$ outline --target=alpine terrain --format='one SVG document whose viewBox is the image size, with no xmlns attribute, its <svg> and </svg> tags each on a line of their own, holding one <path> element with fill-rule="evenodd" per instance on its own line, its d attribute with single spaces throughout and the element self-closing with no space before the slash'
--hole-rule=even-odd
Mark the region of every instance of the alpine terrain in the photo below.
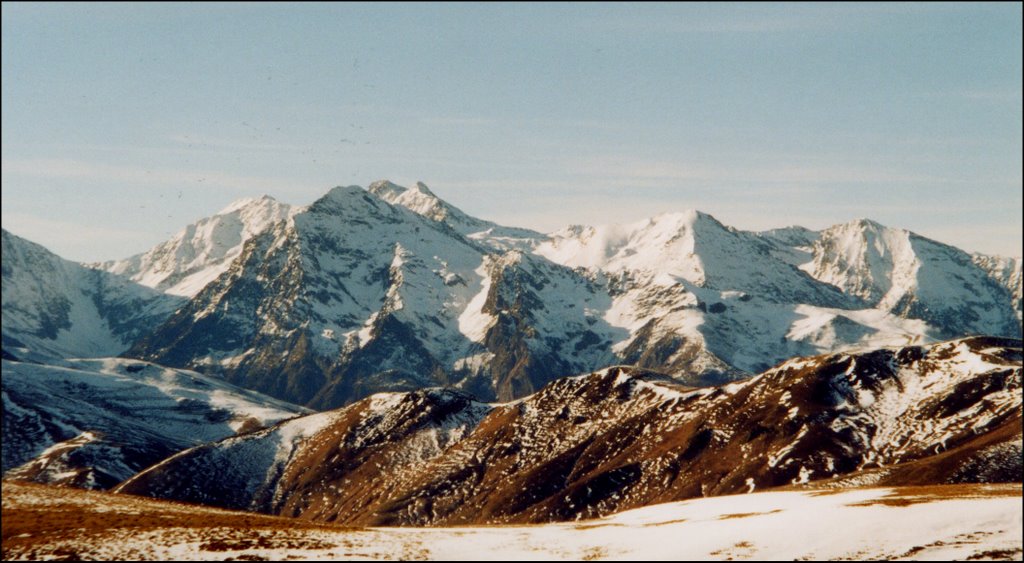
<svg viewBox="0 0 1024 563">
<path fill-rule="evenodd" d="M 125 350 L 132 342 L 164 321 L 184 300 L 131 282 L 120 277 L 60 258 L 42 247 L 2 230 L 2 328 L 4 357 L 40 358 L 87 357 L 115 355 Z"/>
<path fill-rule="evenodd" d="M 333 408 L 381 392 L 407 391 L 441 384 L 486 400 L 511 400 L 531 394 L 558 377 L 623 363 L 657 371 L 686 384 L 716 384 L 747 377 L 794 356 L 928 342 L 974 334 L 1021 337 L 1019 261 L 970 254 L 908 232 L 861 220 L 817 232 L 792 227 L 764 233 L 741 232 L 697 211 L 662 215 L 632 224 L 594 227 L 574 226 L 546 235 L 477 220 L 439 198 L 422 183 L 408 189 L 382 180 L 365 189 L 339 186 L 308 207 L 289 208 L 265 198 L 237 203 L 141 256 L 102 266 L 147 285 L 195 295 L 158 327 L 141 335 L 124 355 L 167 365 L 219 374 L 236 384 L 314 408 Z M 189 292 L 168 284 L 183 275 Z"/>
<path fill-rule="evenodd" d="M 5 477 L 88 488 L 109 488 L 180 450 L 259 428 L 309 411 L 226 383 L 215 377 L 118 358 L 61 361 L 51 365 L 3 360 L 2 396 L 3 402 L 3 469 Z"/>
<path fill-rule="evenodd" d="M 431 525 L 546 522 L 600 517 L 628 508 L 697 497 L 725 495 L 836 478 L 869 485 L 1019 482 L 1022 472 L 1021 341 L 977 337 L 942 343 L 790 360 L 749 380 L 706 389 L 683 387 L 666 378 L 637 368 L 615 367 L 551 383 L 533 395 L 507 404 L 483 404 L 457 391 L 438 389 L 376 395 L 345 408 L 291 420 L 263 430 L 187 450 L 139 474 L 117 487 L 120 492 L 331 522 L 371 525 Z"/>
<path fill-rule="evenodd" d="M 3 558 L 236 558 L 454 557 L 473 545 L 489 545 L 492 557 L 807 558 L 1020 557 L 1022 459 L 1022 260 L 973 254 L 905 230 L 859 219 L 818 231 L 792 226 L 757 233 L 733 228 L 698 210 L 679 211 L 619 225 L 571 226 L 546 234 L 478 219 L 443 200 L 421 182 L 407 188 L 382 179 L 367 187 L 337 186 L 307 206 L 291 206 L 266 196 L 240 200 L 147 251 L 125 259 L 79 265 L 4 230 L 2 240 Z M 359 526 L 434 526 L 427 530 L 363 529 Z M 848 539 L 831 534 L 842 523 L 858 527 Z M 691 537 L 684 550 L 668 538 Z"/>
</svg>

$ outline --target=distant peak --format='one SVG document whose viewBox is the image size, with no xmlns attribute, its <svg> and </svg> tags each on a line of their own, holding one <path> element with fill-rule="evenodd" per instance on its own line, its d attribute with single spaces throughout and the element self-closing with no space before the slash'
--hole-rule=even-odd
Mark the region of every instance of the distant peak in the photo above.
<svg viewBox="0 0 1024 563">
<path fill-rule="evenodd" d="M 877 230 L 886 229 L 885 226 L 873 220 L 866 218 L 859 218 L 847 224 L 854 226 L 862 228 L 868 228 Z"/>
<path fill-rule="evenodd" d="M 407 193 L 411 195 L 418 194 L 432 198 L 438 199 L 436 195 L 422 182 L 416 182 L 412 188 L 407 188 L 396 184 L 388 180 L 383 179 L 373 182 L 368 186 L 367 191 L 391 202 L 398 197 Z"/>
<path fill-rule="evenodd" d="M 382 179 L 371 183 L 368 187 L 367 191 L 387 200 L 406 192 L 407 188 L 398 185 L 386 179 Z"/>
<path fill-rule="evenodd" d="M 712 216 L 708 214 L 695 209 L 687 209 L 680 211 L 663 213 L 655 216 L 650 219 L 650 225 L 673 225 L 681 228 L 686 227 L 694 228 L 700 226 L 714 225 L 725 228 L 719 221 Z"/>
<path fill-rule="evenodd" d="M 378 209 L 388 206 L 384 201 L 356 185 L 338 186 L 333 188 L 307 208 L 310 212 L 333 214 L 349 212 L 360 213 L 365 213 L 372 209 Z"/>
<path fill-rule="evenodd" d="M 419 192 L 425 195 L 431 196 L 436 198 L 437 196 L 428 188 L 426 184 L 418 181 L 415 185 L 415 189 Z"/>
<path fill-rule="evenodd" d="M 817 232 L 809 228 L 794 224 L 793 225 L 772 229 L 765 232 L 785 232 L 808 233 L 813 233 Z"/>
<path fill-rule="evenodd" d="M 577 224 L 572 224 L 552 233 L 555 236 L 576 237 L 581 236 L 586 233 L 592 233 L 595 231 L 595 227 L 587 225 Z"/>
<path fill-rule="evenodd" d="M 239 199 L 234 201 L 217 213 L 219 215 L 228 214 L 255 205 L 259 205 L 273 202 L 276 203 L 276 199 L 269 195 L 263 195 L 259 197 L 252 197 Z"/>
<path fill-rule="evenodd" d="M 363 196 L 366 192 L 359 186 L 352 185 L 348 186 L 337 186 L 328 191 L 322 199 L 341 200 L 350 198 L 354 196 Z"/>
</svg>

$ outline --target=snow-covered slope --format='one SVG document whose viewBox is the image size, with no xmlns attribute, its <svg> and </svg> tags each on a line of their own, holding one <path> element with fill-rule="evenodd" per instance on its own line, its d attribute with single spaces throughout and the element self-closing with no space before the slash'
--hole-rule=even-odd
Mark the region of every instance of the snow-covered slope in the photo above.
<svg viewBox="0 0 1024 563">
<path fill-rule="evenodd" d="M 355 186 L 336 188 L 310 206 L 289 212 L 283 221 L 263 223 L 264 229 L 250 237 L 229 267 L 172 320 L 139 341 L 130 355 L 175 366 L 222 372 L 233 382 L 318 408 L 332 408 L 374 393 L 448 384 L 486 399 L 507 400 L 527 395 L 558 376 L 623 363 L 661 371 L 689 384 L 712 384 L 749 376 L 793 356 L 921 343 L 974 333 L 1020 335 L 1011 293 L 964 253 L 909 233 L 862 221 L 816 233 L 796 226 L 757 234 L 737 231 L 698 211 L 668 214 L 622 226 L 572 227 L 547 235 L 502 227 L 466 215 L 419 184 L 409 189 L 383 180 L 364 190 Z"/>
<path fill-rule="evenodd" d="M 391 204 L 402 206 L 420 215 L 437 222 L 446 224 L 454 230 L 470 239 L 478 241 L 497 251 L 516 249 L 527 249 L 546 237 L 540 233 L 526 229 L 498 225 L 492 222 L 470 216 L 451 204 L 439 198 L 422 182 L 418 182 L 411 188 L 400 186 L 386 180 L 380 180 L 369 185 L 368 190 Z"/>
<path fill-rule="evenodd" d="M 647 277 L 668 277 L 701 288 L 723 291 L 742 292 L 769 302 L 802 303 L 827 306 L 844 304 L 850 302 L 840 292 L 816 282 L 799 270 L 771 256 L 771 246 L 761 237 L 725 226 L 709 215 L 693 210 L 680 213 L 665 214 L 631 224 L 596 227 L 573 227 L 553 234 L 551 240 L 538 245 L 535 252 L 556 262 L 570 266 L 597 269 L 611 273 L 628 272 Z"/>
<path fill-rule="evenodd" d="M 1022 280 L 1022 258 L 1010 258 L 978 254 L 974 254 L 972 257 L 975 264 L 985 270 L 993 280 L 1008 290 L 1012 296 L 1014 306 L 1017 312 L 1018 322 L 1020 322 L 1024 311 L 1024 280 Z"/>
<path fill-rule="evenodd" d="M 278 202 L 269 196 L 236 201 L 216 214 L 188 226 L 169 240 L 143 253 L 126 259 L 95 264 L 93 267 L 126 277 L 138 283 L 172 295 L 191 297 L 226 270 L 240 253 L 245 242 L 274 224 L 287 218 L 292 211 L 291 206 Z"/>
<path fill-rule="evenodd" d="M 87 560 L 368 560 L 590 560 L 601 559 L 693 561 L 710 560 L 1019 560 L 1023 551 L 1020 485 L 970 485 L 758 493 L 663 504 L 630 511 L 599 520 L 532 526 L 433 528 L 350 528 L 88 491 L 67 491 L 5 482 L 3 502 L 5 560 L 44 560 L 72 556 Z"/>
<path fill-rule="evenodd" d="M 141 492 L 154 497 L 183 498 L 202 504 L 298 516 L 313 504 L 322 505 L 327 498 L 321 490 L 321 482 L 328 474 L 332 480 L 364 484 L 361 495 L 373 498 L 387 493 L 385 489 L 418 477 L 422 464 L 436 457 L 445 449 L 465 437 L 492 408 L 488 405 L 476 402 L 466 395 L 449 390 L 430 389 L 408 393 L 379 394 L 344 409 L 297 418 L 266 429 L 186 451 L 159 464 L 115 489 L 122 492 Z M 213 478 L 208 472 L 214 464 L 227 470 L 220 478 Z M 315 490 L 304 488 L 305 483 L 313 485 Z"/>
<path fill-rule="evenodd" d="M 693 497 L 732 494 L 839 477 L 875 484 L 1021 481 L 1021 341 L 976 337 L 922 347 L 907 347 L 791 360 L 754 378 L 716 388 L 687 388 L 649 371 L 620 367 L 555 381 L 529 397 L 511 403 L 483 405 L 450 390 L 376 395 L 344 409 L 287 422 L 271 429 L 188 450 L 132 478 L 118 489 L 122 492 L 343 523 L 420 525 L 537 522 L 597 517 L 625 509 Z M 297 434 L 301 428 L 316 428 L 315 434 Z"/>
<path fill-rule="evenodd" d="M 987 334 L 1017 337 L 1021 334 L 1019 321 L 1016 317 L 1012 294 L 1007 288 L 990 278 L 989 271 L 978 266 L 970 255 L 958 249 L 920 236 L 906 230 L 889 228 L 872 221 L 862 219 L 825 229 L 815 243 L 813 260 L 800 267 L 816 278 L 839 288 L 848 294 L 859 297 L 873 307 L 903 317 L 923 320 L 931 326 L 934 337 L 943 338 L 966 334 Z"/>
<path fill-rule="evenodd" d="M 535 252 L 554 261 L 608 276 L 613 303 L 604 316 L 611 325 L 626 328 L 632 336 L 615 347 L 624 362 L 676 373 L 720 374 L 724 378 L 761 371 L 789 357 L 873 346 L 907 344 L 929 339 L 929 325 L 870 308 L 858 295 L 841 292 L 841 288 L 816 280 L 796 266 L 812 257 L 809 247 L 817 237 L 816 233 L 795 227 L 759 234 L 737 231 L 698 211 L 662 215 L 631 224 L 594 227 L 575 226 L 552 234 L 549 240 L 538 244 Z"/>
<path fill-rule="evenodd" d="M 134 340 L 166 319 L 184 301 L 107 273 L 91 269 L 59 257 L 42 247 L 3 230 L 2 235 L 2 312 L 3 350 L 21 359 L 34 358 L 108 356 L 122 353 Z"/>
<path fill-rule="evenodd" d="M 354 186 L 335 188 L 317 202 L 250 240 L 230 269 L 157 330 L 136 343 L 128 355 L 175 366 L 222 371 L 231 381 L 286 399 L 319 407 L 334 407 L 380 391 L 410 390 L 440 384 L 459 387 L 486 398 L 509 399 L 532 392 L 555 377 L 614 363 L 611 345 L 628 334 L 609 326 L 600 316 L 610 302 L 602 285 L 569 268 L 515 250 L 499 253 L 439 222 L 387 202 L 371 193 Z"/>
<path fill-rule="evenodd" d="M 244 431 L 253 430 L 308 411 L 198 373 L 167 368 L 134 360 L 108 358 L 65 361 L 56 366 L 4 360 L 2 368 L 3 410 L 3 469 L 5 477 L 91 488 L 107 488 L 178 451 Z"/>
</svg>

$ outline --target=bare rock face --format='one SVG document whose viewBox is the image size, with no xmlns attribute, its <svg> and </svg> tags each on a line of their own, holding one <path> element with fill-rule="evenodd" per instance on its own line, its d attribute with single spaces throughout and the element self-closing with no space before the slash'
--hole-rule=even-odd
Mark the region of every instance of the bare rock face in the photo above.
<svg viewBox="0 0 1024 563">
<path fill-rule="evenodd" d="M 525 399 L 503 404 L 481 404 L 458 392 L 434 390 L 378 395 L 342 409 L 292 420 L 258 432 L 195 448 L 139 474 L 119 487 L 121 492 L 335 522 L 398 525 L 541 522 L 593 517 L 653 503 L 823 481 L 906 484 L 1021 481 L 1021 341 L 976 337 L 932 345 L 882 349 L 859 354 L 837 354 L 787 361 L 747 381 L 706 388 L 683 387 L 661 375 L 636 368 L 616 367 L 552 382 Z"/>
</svg>

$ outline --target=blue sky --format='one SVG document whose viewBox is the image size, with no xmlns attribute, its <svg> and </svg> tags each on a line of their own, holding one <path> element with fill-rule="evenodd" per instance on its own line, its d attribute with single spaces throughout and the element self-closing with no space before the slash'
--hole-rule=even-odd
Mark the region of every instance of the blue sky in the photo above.
<svg viewBox="0 0 1024 563">
<path fill-rule="evenodd" d="M 699 208 L 738 228 L 759 229 L 796 224 L 817 228 L 865 216 L 971 250 L 1016 255 L 1022 254 L 1022 16 L 1020 4 L 910 4 L 764 5 L 760 4 L 292 5 L 44 5 L 5 3 L 2 8 L 2 226 L 75 260 L 112 259 L 140 252 L 235 199 L 267 193 L 285 202 L 306 205 L 334 185 L 424 181 L 439 195 L 473 215 L 548 231 L 572 223 L 619 222 L 686 208 Z"/>
</svg>

